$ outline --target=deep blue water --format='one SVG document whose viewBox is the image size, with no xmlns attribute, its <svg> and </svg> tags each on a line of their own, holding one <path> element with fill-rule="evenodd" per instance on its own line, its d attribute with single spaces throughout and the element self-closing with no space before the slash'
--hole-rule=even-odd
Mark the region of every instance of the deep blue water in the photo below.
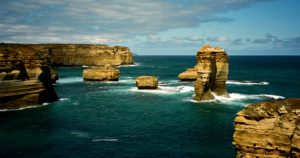
<svg viewBox="0 0 300 158">
<path fill-rule="evenodd" d="M 60 78 L 55 88 L 61 100 L 41 107 L 15 111 L 0 112 L 0 157 L 44 157 L 85 157 L 173 157 L 199 157 L 212 158 L 227 157 L 225 158 L 236 157 L 232 146 L 233 124 L 235 114 L 247 104 L 277 98 L 300 97 L 300 57 L 274 56 L 230 56 L 230 72 L 228 86 L 228 90 L 232 98 L 227 99 L 219 97 L 213 102 L 192 102 L 193 88 L 193 83 L 178 82 L 177 75 L 187 68 L 195 65 L 195 56 L 138 56 L 134 58 L 138 66 L 126 67 L 121 67 L 121 77 L 119 82 L 100 83 L 96 82 L 83 82 L 81 78 L 83 67 L 57 68 Z M 159 77 L 161 90 L 155 91 L 138 91 L 135 87 L 135 77 L 141 75 L 155 75 Z M 245 85 L 244 81 L 248 81 Z"/>
</svg>

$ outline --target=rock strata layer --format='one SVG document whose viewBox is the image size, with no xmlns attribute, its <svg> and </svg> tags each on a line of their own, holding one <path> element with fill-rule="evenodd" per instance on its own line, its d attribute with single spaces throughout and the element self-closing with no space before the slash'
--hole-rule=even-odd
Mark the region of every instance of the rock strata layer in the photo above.
<svg viewBox="0 0 300 158">
<path fill-rule="evenodd" d="M 181 81 L 195 81 L 197 78 L 197 68 L 188 68 L 187 70 L 179 74 L 178 77 Z"/>
<path fill-rule="evenodd" d="M 83 79 L 87 81 L 117 81 L 119 80 L 120 72 L 118 68 L 113 67 L 110 65 L 106 65 L 101 67 L 96 67 L 88 68 L 83 71 Z"/>
<path fill-rule="evenodd" d="M 134 64 L 132 53 L 128 47 L 118 46 L 98 45 L 86 44 L 41 44 L 39 45 L 31 45 L 34 49 L 47 51 L 51 55 L 54 65 L 59 66 L 79 66 L 84 65 L 95 66 L 104 65 L 108 64 L 116 66 L 121 65 L 129 65 Z"/>
<path fill-rule="evenodd" d="M 157 89 L 158 87 L 158 78 L 154 76 L 140 76 L 136 78 L 136 87 L 139 89 Z"/>
<path fill-rule="evenodd" d="M 118 46 L 99 45 L 93 44 L 1 44 L 1 47 L 8 48 L 12 46 L 16 48 L 21 49 L 25 47 L 35 50 L 35 52 L 42 52 L 49 55 L 50 59 L 51 59 L 54 66 L 79 66 L 83 65 L 96 66 L 102 65 L 103 66 L 107 64 L 118 66 L 119 65 L 129 65 L 134 64 L 133 56 L 128 47 Z"/>
<path fill-rule="evenodd" d="M 30 105 L 34 105 L 41 104 L 44 102 L 49 102 L 57 100 L 58 98 L 54 90 L 52 85 L 58 77 L 52 67 L 51 59 L 47 53 L 37 51 L 31 47 L 24 45 L 4 44 L 0 44 L 0 109 L 14 109 Z"/>
<path fill-rule="evenodd" d="M 195 95 L 194 99 L 198 101 L 214 99 L 214 97 L 213 93 L 214 93 L 219 96 L 229 97 L 228 96 L 226 85 L 226 81 L 228 80 L 228 67 L 229 69 L 228 61 L 228 57 L 226 52 L 221 48 L 215 47 L 215 48 L 208 45 L 204 45 L 197 53 L 196 58 L 198 62 L 194 69 L 196 69 L 197 73 L 197 78 L 194 84 L 195 90 Z"/>
<path fill-rule="evenodd" d="M 300 98 L 295 99 L 278 100 L 263 102 L 249 105 L 239 112 L 237 114 L 234 127 L 235 131 L 233 137 L 233 145 L 236 150 L 236 157 L 240 158 L 255 157 L 282 158 L 286 158 L 290 157 L 293 158 L 300 157 Z"/>
</svg>

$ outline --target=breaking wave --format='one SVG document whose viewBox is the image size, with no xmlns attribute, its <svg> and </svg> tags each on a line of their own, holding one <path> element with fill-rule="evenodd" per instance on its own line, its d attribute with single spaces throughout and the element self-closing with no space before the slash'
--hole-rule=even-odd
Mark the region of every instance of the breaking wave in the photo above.
<svg viewBox="0 0 300 158">
<path fill-rule="evenodd" d="M 234 93 L 230 93 L 229 96 L 230 97 L 218 96 L 214 94 L 215 99 L 206 101 L 196 101 L 192 99 L 189 101 L 194 102 L 217 102 L 224 103 L 228 102 L 243 101 L 248 100 L 265 99 L 276 99 L 274 100 L 280 99 L 284 99 L 285 97 L 277 95 L 267 94 L 248 94 Z"/>
</svg>

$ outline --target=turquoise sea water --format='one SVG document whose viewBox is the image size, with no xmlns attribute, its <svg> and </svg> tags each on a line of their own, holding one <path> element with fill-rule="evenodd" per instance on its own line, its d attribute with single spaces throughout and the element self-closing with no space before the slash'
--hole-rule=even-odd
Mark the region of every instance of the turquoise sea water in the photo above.
<svg viewBox="0 0 300 158">
<path fill-rule="evenodd" d="M 61 99 L 56 102 L 36 108 L 14 111 L 0 111 L 0 157 L 43 157 L 85 157 L 155 157 L 181 157 L 229 158 L 236 156 L 232 146 L 233 124 L 235 114 L 247 104 L 265 100 L 295 97 L 300 97 L 300 57 L 274 56 L 230 56 L 230 71 L 229 80 L 227 85 L 231 98 L 217 97 L 215 101 L 209 102 L 196 102 L 192 101 L 193 91 L 193 83 L 177 81 L 177 75 L 186 69 L 195 65 L 195 56 L 135 56 L 136 66 L 121 66 L 121 77 L 119 82 L 109 82 L 103 83 L 82 81 L 82 67 L 67 67 L 57 68 L 60 79 L 54 87 Z M 159 77 L 161 90 L 139 91 L 135 88 L 135 78 L 140 75 L 155 75 Z"/>
</svg>

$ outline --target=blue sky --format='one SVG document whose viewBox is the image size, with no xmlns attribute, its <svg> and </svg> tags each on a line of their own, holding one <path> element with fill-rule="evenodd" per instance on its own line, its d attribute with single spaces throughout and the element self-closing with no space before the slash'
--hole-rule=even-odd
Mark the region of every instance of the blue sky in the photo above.
<svg viewBox="0 0 300 158">
<path fill-rule="evenodd" d="M 231 55 L 300 55 L 300 0 L 125 0 L 70 0 L 66 1 L 62 0 L 11 0 L 9 1 L 1 2 L 0 19 L 0 42 L 27 43 L 88 43 L 99 44 L 120 45 L 129 46 L 133 53 L 149 55 L 194 55 L 199 48 L 204 44 L 208 43 L 214 46 L 221 46 Z"/>
</svg>

